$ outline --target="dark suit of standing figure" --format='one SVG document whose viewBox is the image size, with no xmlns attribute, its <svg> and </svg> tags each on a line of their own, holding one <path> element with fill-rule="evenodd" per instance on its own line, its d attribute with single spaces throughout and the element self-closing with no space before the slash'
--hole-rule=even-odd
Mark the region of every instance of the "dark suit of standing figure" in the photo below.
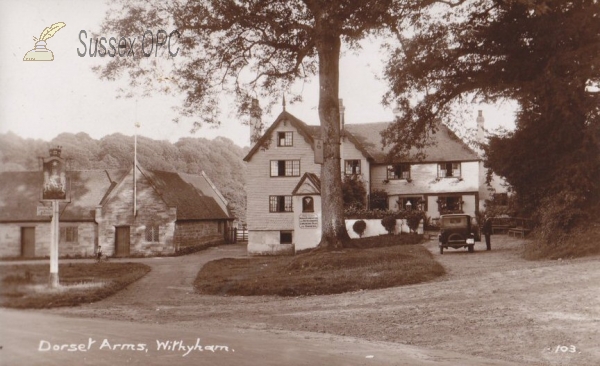
<svg viewBox="0 0 600 366">
<path fill-rule="evenodd" d="M 482 229 L 482 231 L 485 237 L 486 244 L 486 248 L 488 251 L 491 250 L 491 245 L 492 225 L 492 219 L 489 217 L 485 219 Z"/>
</svg>

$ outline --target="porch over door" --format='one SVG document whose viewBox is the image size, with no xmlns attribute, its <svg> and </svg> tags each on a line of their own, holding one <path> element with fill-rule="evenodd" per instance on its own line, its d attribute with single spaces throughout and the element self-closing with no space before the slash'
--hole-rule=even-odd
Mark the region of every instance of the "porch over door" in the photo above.
<svg viewBox="0 0 600 366">
<path fill-rule="evenodd" d="M 124 226 L 122 227 L 116 227 L 115 238 L 115 256 L 130 256 L 130 226 Z"/>
<path fill-rule="evenodd" d="M 30 258 L 35 257 L 35 227 L 21 227 L 21 256 L 26 258 Z"/>
</svg>

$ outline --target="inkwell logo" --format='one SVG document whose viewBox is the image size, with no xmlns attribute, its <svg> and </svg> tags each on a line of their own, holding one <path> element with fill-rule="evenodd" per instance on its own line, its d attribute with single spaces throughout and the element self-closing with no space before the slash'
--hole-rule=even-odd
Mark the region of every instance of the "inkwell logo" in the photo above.
<svg viewBox="0 0 600 366">
<path fill-rule="evenodd" d="M 52 37 L 53 37 L 56 32 L 67 25 L 63 22 L 53 23 L 50 27 L 46 27 L 40 35 L 39 40 L 35 37 L 32 38 L 36 41 L 35 48 L 26 53 L 22 61 L 53 61 L 54 57 L 52 51 L 46 48 L 46 41 Z"/>
</svg>

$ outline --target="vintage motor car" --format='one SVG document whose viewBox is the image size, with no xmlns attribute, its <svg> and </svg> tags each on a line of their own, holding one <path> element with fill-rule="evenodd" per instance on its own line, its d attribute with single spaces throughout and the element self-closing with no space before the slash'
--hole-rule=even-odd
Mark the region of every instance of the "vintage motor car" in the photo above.
<svg viewBox="0 0 600 366">
<path fill-rule="evenodd" d="M 439 221 L 440 228 L 439 243 L 440 254 L 443 254 L 443 250 L 451 247 L 455 249 L 467 247 L 469 252 L 473 252 L 475 241 L 481 241 L 480 231 L 477 222 L 476 218 L 466 214 L 447 214 L 445 215 L 441 215 Z"/>
</svg>

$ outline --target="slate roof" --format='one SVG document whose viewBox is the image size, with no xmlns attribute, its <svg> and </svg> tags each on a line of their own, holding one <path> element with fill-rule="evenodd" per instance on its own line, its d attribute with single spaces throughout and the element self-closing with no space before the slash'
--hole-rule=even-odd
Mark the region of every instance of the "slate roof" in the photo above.
<svg viewBox="0 0 600 366">
<path fill-rule="evenodd" d="M 208 189 L 203 190 L 186 180 L 178 173 L 174 172 L 156 171 L 146 170 L 144 173 L 158 192 L 169 206 L 177 207 L 177 220 L 201 220 L 224 219 L 232 219 L 229 215 L 226 210 L 223 210 L 213 197 L 204 193 L 205 192 L 210 194 Z M 188 174 L 188 180 L 190 179 Z"/>
<path fill-rule="evenodd" d="M 0 222 L 33 221 L 31 222 L 50 221 L 50 216 L 37 216 L 37 206 L 44 206 L 51 207 L 51 203 L 44 203 L 40 202 L 43 179 L 43 173 L 38 171 L 22 171 L 18 172 L 0 172 Z M 99 205 L 103 198 L 127 172 L 122 170 L 96 170 L 92 171 L 74 171 L 69 173 L 70 180 L 71 202 L 59 204 L 61 221 L 94 221 L 95 213 L 95 208 Z"/>
<path fill-rule="evenodd" d="M 204 177 L 186 174 L 185 178 L 178 173 L 142 170 L 148 179 L 169 206 L 177 207 L 177 220 L 233 219 L 226 207 L 226 202 L 220 205 L 216 200 L 220 194 L 207 182 L 200 184 Z M 126 170 L 91 170 L 87 171 L 69 171 L 70 181 L 71 200 L 67 203 L 60 203 L 60 221 L 94 221 L 96 207 L 105 203 L 110 193 L 130 171 Z M 44 206 L 51 207 L 51 203 L 40 202 L 43 179 L 43 173 L 39 171 L 26 171 L 22 172 L 0 172 L 0 222 L 48 222 L 51 218 L 47 216 L 37 216 L 37 206 Z"/>
<path fill-rule="evenodd" d="M 383 147 L 381 134 L 392 122 L 375 122 L 377 123 L 353 124 L 344 124 L 344 136 L 358 148 L 368 160 L 374 163 L 384 164 L 391 162 L 386 158 L 391 148 Z M 481 158 L 447 127 L 441 123 L 437 132 L 430 137 L 433 144 L 425 149 L 425 157 L 419 161 L 423 162 L 464 161 L 475 161 Z M 321 139 L 321 130 L 320 126 L 309 125 L 284 110 L 245 157 L 243 161 L 249 161 L 254 153 L 269 139 L 276 126 L 284 120 L 289 121 L 313 147 L 314 139 Z M 418 152 L 414 148 L 409 154 L 413 156 Z M 410 158 L 401 162 L 407 162 L 418 161 Z"/>
<path fill-rule="evenodd" d="M 224 196 L 222 195 L 214 184 L 203 171 L 201 175 L 193 174 L 182 173 L 178 173 L 182 179 L 191 184 L 204 195 L 208 196 L 213 198 L 223 211 L 227 212 L 230 217 L 231 213 L 227 207 L 228 203 Z"/>
</svg>

